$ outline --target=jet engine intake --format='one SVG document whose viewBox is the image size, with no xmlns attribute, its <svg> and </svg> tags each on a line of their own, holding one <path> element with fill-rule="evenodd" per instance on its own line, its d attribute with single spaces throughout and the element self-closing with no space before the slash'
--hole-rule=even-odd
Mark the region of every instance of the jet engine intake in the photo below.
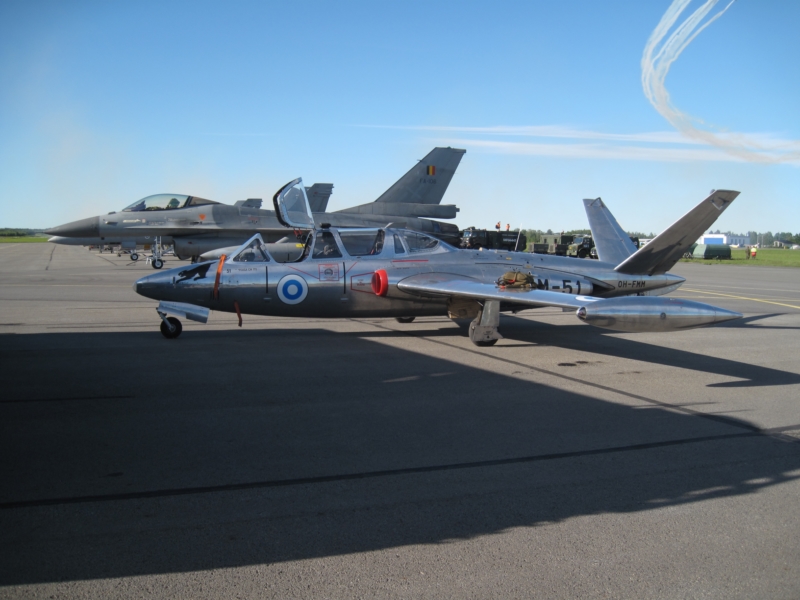
<svg viewBox="0 0 800 600">
<path fill-rule="evenodd" d="M 697 302 L 675 298 L 667 298 L 647 296 L 638 296 L 600 300 L 589 303 L 575 311 L 578 318 L 589 324 L 602 328 L 625 332 L 660 332 L 680 330 L 709 325 L 743 317 L 739 313 Z"/>
<path fill-rule="evenodd" d="M 381 269 L 374 272 L 371 281 L 371 286 L 374 293 L 378 296 L 386 296 L 388 292 L 389 286 L 388 274 L 385 270 Z"/>
</svg>

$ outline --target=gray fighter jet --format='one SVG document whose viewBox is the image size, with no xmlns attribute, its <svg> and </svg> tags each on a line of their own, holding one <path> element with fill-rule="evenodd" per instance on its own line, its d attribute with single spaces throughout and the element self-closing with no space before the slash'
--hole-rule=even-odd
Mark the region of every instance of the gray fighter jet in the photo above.
<svg viewBox="0 0 800 600">
<path fill-rule="evenodd" d="M 709 227 L 739 194 L 735 191 L 717 190 L 643 248 L 637 250 L 600 198 L 584 202 L 600 260 L 588 261 L 575 258 L 515 252 L 457 249 L 432 236 L 402 228 L 337 228 L 326 224 L 316 225 L 300 178 L 282 187 L 273 199 L 277 215 L 286 226 L 313 230 L 298 261 L 291 263 L 276 263 L 260 235 L 256 235 L 230 255 L 218 259 L 147 276 L 134 283 L 136 293 L 161 301 L 157 308 L 164 337 L 176 338 L 183 328 L 177 316 L 206 323 L 210 310 L 233 312 L 241 314 L 319 318 L 395 317 L 401 322 L 412 322 L 416 316 L 448 314 L 452 319 L 472 319 L 468 335 L 476 345 L 493 345 L 501 336 L 498 331 L 500 312 L 542 307 L 558 307 L 574 311 L 579 319 L 592 325 L 619 331 L 672 331 L 708 325 L 742 317 L 737 313 L 692 301 L 659 297 L 678 288 L 685 279 L 667 272 L 701 233 Z"/>
<path fill-rule="evenodd" d="M 123 249 L 133 250 L 132 258 L 136 260 L 135 248 L 144 245 L 153 245 L 152 267 L 159 269 L 164 265 L 160 245 L 173 244 L 176 257 L 195 259 L 204 253 L 221 248 L 240 245 L 257 232 L 265 242 L 273 242 L 291 234 L 279 221 L 272 210 L 261 210 L 261 199 L 251 199 L 228 205 L 193 196 L 174 194 L 158 194 L 141 199 L 118 212 L 79 220 L 47 230 L 52 243 L 84 245 L 121 245 Z M 374 202 L 330 213 L 325 212 L 333 184 L 315 184 L 305 190 L 316 224 L 327 223 L 340 227 L 380 226 L 390 224 L 429 233 L 442 239 L 456 241 L 460 235 L 457 225 L 433 219 L 454 219 L 459 209 L 454 205 L 440 205 L 441 200 L 466 150 L 449 148 L 435 148 Z"/>
</svg>

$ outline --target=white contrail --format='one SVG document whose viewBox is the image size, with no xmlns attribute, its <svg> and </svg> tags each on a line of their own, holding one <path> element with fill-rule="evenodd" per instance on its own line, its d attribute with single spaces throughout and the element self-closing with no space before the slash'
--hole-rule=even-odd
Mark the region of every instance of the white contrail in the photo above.
<svg viewBox="0 0 800 600">
<path fill-rule="evenodd" d="M 671 66 L 696 36 L 728 10 L 735 0 L 731 0 L 724 8 L 702 23 L 719 0 L 708 0 L 666 36 L 692 0 L 674 0 L 667 10 L 647 41 L 642 58 L 642 83 L 645 95 L 657 111 L 679 131 L 688 137 L 717 147 L 735 156 L 748 161 L 771 163 L 796 162 L 800 157 L 800 143 L 794 141 L 781 144 L 763 144 L 743 134 L 727 133 L 722 135 L 696 126 L 705 124 L 682 112 L 672 104 L 664 82 Z"/>
</svg>

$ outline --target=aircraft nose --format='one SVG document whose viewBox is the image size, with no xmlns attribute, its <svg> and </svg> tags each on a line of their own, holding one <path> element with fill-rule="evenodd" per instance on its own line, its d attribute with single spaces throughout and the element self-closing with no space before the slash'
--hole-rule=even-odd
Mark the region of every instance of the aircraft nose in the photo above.
<svg viewBox="0 0 800 600">
<path fill-rule="evenodd" d="M 45 233 L 52 236 L 67 237 L 99 237 L 99 217 L 98 216 L 82 219 L 68 223 L 46 230 Z"/>
<path fill-rule="evenodd" d="M 164 273 L 156 273 L 139 279 L 132 285 L 135 292 L 146 297 L 154 299 L 163 299 L 161 296 L 163 291 L 171 282 L 171 278 Z"/>
</svg>

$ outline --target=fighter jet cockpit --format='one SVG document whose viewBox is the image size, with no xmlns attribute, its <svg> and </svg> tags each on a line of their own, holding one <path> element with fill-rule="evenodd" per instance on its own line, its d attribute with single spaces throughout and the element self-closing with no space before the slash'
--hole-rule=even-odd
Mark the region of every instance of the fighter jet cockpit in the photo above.
<svg viewBox="0 0 800 600">
<path fill-rule="evenodd" d="M 256 234 L 244 244 L 231 256 L 230 261 L 235 263 L 252 262 L 271 262 L 271 258 L 266 245 L 260 235 Z"/>
<path fill-rule="evenodd" d="M 220 204 L 218 202 L 193 196 L 177 194 L 156 194 L 137 201 L 122 210 L 125 212 L 129 212 L 170 210 L 195 206 L 215 204 Z"/>
</svg>

